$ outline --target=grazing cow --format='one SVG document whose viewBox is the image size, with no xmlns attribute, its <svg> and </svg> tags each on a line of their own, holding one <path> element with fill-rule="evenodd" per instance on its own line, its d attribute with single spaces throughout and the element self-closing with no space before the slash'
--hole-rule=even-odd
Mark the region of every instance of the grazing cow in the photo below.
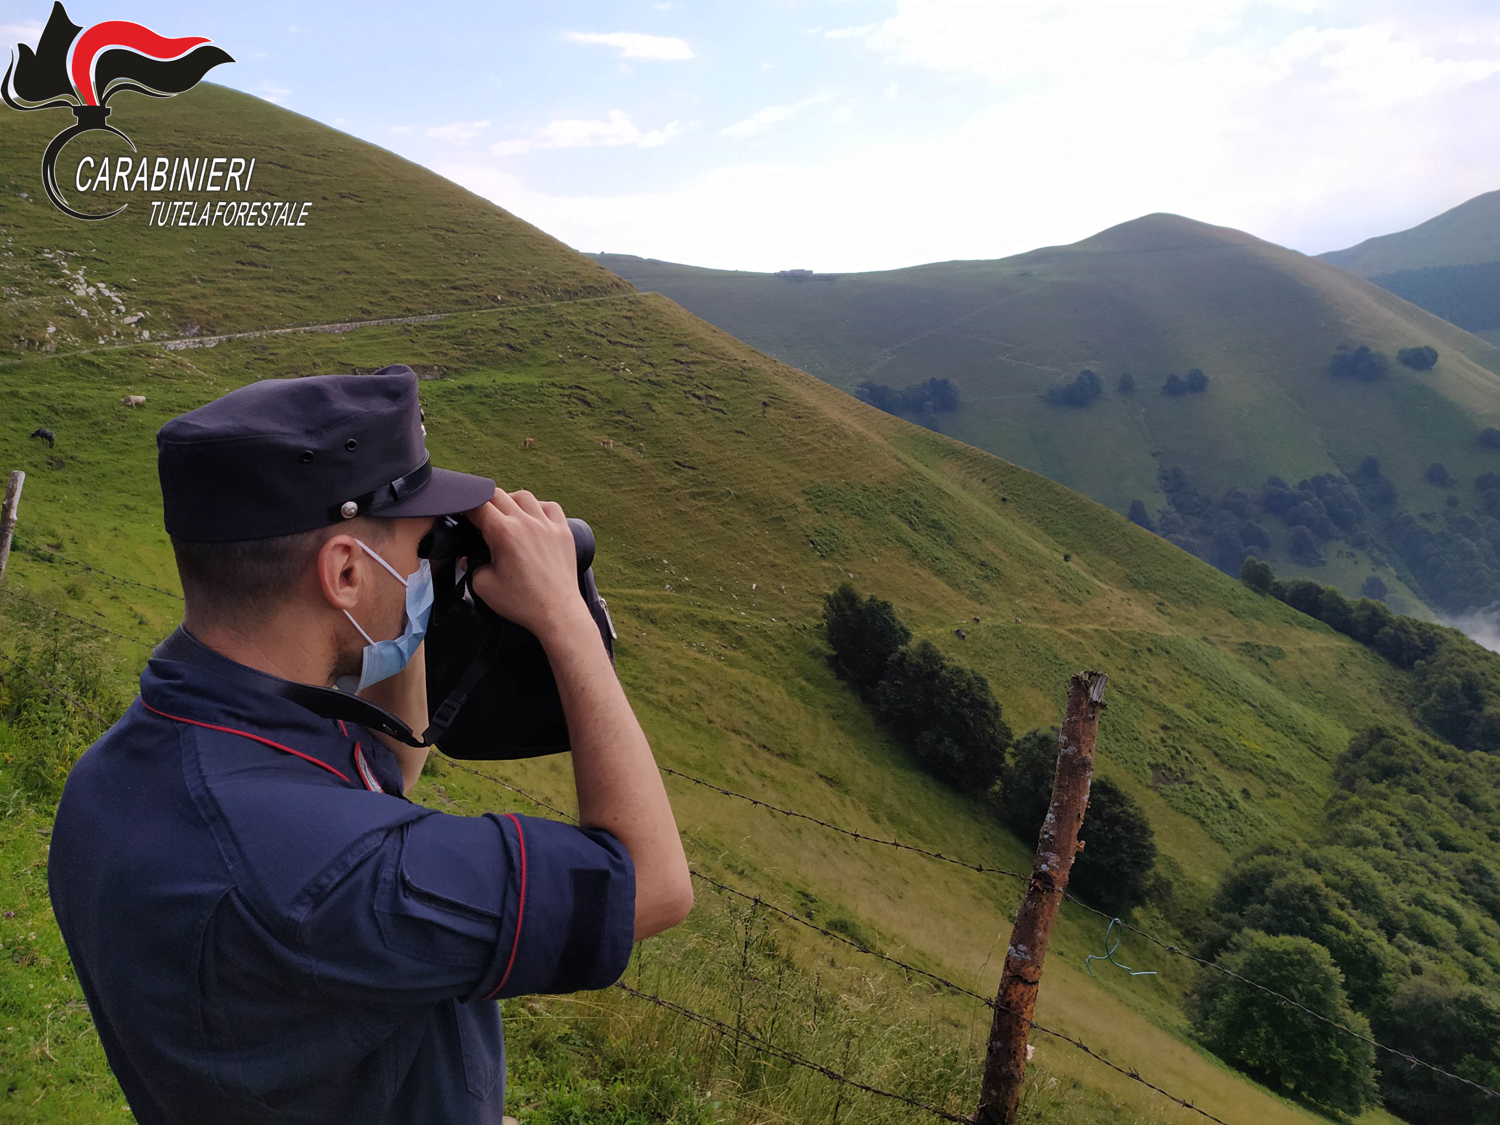
<svg viewBox="0 0 1500 1125">
<path fill-rule="evenodd" d="M 30 438 L 38 438 L 44 440 L 48 444 L 49 448 L 55 448 L 55 434 L 50 429 L 42 428 L 38 428 L 30 434 Z"/>
<path fill-rule="evenodd" d="M 966 639 L 966 635 L 965 631 L 961 628 L 957 628 L 955 630 L 955 634 L 960 640 Z"/>
<path fill-rule="evenodd" d="M 602 439 L 599 444 L 603 447 L 608 448 L 613 448 L 613 443 L 612 439 Z"/>
<path fill-rule="evenodd" d="M 638 443 L 637 447 L 639 451 L 644 451 L 646 445 L 642 442 L 643 443 Z"/>
<path fill-rule="evenodd" d="M 522 448 L 524 449 L 533 447 L 535 443 L 535 439 L 531 437 L 527 437 L 523 439 Z"/>
<path fill-rule="evenodd" d="M 129 407 L 143 407 L 146 403 L 146 397 L 142 395 L 127 395 L 120 400 L 122 406 Z"/>
<path fill-rule="evenodd" d="M 978 616 L 974 616 L 972 621 L 976 624 L 980 623 L 980 619 Z"/>
</svg>

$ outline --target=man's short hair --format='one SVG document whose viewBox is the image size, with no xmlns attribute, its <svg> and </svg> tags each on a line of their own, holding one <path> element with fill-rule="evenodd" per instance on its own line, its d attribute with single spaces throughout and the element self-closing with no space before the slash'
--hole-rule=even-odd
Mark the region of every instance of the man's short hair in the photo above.
<svg viewBox="0 0 1500 1125">
<path fill-rule="evenodd" d="M 286 601 L 312 567 L 322 546 L 336 534 L 350 533 L 375 546 L 388 542 L 395 528 L 392 520 L 366 516 L 295 534 L 259 539 L 219 542 L 171 540 L 187 605 L 191 612 L 218 621 L 253 624 Z"/>
</svg>

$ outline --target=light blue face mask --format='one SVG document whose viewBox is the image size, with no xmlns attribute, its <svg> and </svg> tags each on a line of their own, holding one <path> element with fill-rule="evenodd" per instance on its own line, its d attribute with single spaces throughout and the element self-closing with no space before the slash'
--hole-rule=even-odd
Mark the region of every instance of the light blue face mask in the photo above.
<svg viewBox="0 0 1500 1125">
<path fill-rule="evenodd" d="M 424 558 L 415 572 L 405 579 L 385 560 L 363 542 L 356 539 L 360 547 L 406 587 L 405 618 L 405 631 L 397 638 L 375 642 L 345 609 L 346 616 L 368 643 L 363 650 L 362 671 L 356 691 L 398 674 L 405 669 L 425 636 L 434 599 L 434 594 L 429 561 Z"/>
</svg>

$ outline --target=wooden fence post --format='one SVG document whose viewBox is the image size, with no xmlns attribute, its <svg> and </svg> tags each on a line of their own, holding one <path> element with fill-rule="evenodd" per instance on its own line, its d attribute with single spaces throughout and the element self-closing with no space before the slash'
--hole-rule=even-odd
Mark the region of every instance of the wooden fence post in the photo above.
<svg viewBox="0 0 1500 1125">
<path fill-rule="evenodd" d="M 24 472 L 17 470 L 10 473 L 2 507 L 0 507 L 0 581 L 3 581 L 11 547 L 13 533 L 17 518 L 17 512 L 25 476 Z"/>
<path fill-rule="evenodd" d="M 1034 1012 L 1046 950 L 1076 854 L 1082 849 L 1079 835 L 1087 805 L 1092 772 L 1099 714 L 1105 705 L 1102 699 L 1107 676 L 1098 672 L 1081 672 L 1071 677 L 1049 813 L 1041 829 L 1033 873 L 1015 921 L 999 987 L 987 1050 L 979 1104 L 973 1119 L 976 1125 L 1014 1125 L 1025 1069 L 1029 1022 Z"/>
</svg>

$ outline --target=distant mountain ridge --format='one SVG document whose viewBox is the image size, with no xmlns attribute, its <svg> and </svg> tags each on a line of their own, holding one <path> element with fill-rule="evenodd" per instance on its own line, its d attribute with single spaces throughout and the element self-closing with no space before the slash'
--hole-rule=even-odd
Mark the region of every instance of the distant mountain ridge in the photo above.
<svg viewBox="0 0 1500 1125">
<path fill-rule="evenodd" d="M 1474 592 L 1430 575 L 1428 536 L 1446 536 L 1452 517 L 1488 518 L 1489 510 L 1473 481 L 1500 468 L 1500 456 L 1478 444 L 1480 431 L 1500 424 L 1500 350 L 1341 268 L 1236 231 L 1162 213 L 1121 224 L 1075 244 L 1044 248 L 997 261 L 958 261 L 842 277 L 812 286 L 769 274 L 709 270 L 616 255 L 594 258 L 643 289 L 657 290 L 754 346 L 853 393 L 867 380 L 897 390 L 935 377 L 952 381 L 963 403 L 956 412 L 906 416 L 1047 475 L 1124 513 L 1135 509 L 1180 544 L 1232 571 L 1246 552 L 1273 559 L 1279 572 L 1313 576 L 1355 595 L 1375 576 L 1398 605 L 1460 611 Z M 1365 346 L 1390 359 L 1377 383 L 1331 377 L 1330 363 L 1338 349 Z M 1263 507 L 1261 494 L 1273 477 L 1306 494 L 1280 514 Z M 1420 373 L 1393 362 L 1401 349 L 1434 346 L 1441 357 L 1433 370 Z M 1375 455 L 1384 505 L 1360 500 L 1359 468 Z M 1171 378 L 1197 369 L 1207 378 L 1203 393 L 1161 393 Z M 1098 393 L 1046 394 L 1074 382 L 1085 369 L 1097 375 Z M 1341 505 L 1333 491 L 1355 498 L 1342 528 L 1323 516 Z M 1398 544 L 1390 530 L 1399 513 L 1409 513 L 1416 529 Z M 1481 550 L 1484 567 L 1499 566 L 1489 539 Z M 1121 391 L 1120 375 L 1129 372 L 1134 391 Z M 1433 464 L 1443 465 L 1442 484 L 1430 478 Z"/>
<path fill-rule="evenodd" d="M 1321 258 L 1359 275 L 1469 331 L 1481 334 L 1491 342 L 1500 343 L 1500 190 L 1475 197 L 1411 229 L 1368 239 L 1350 248 L 1321 254 Z"/>
</svg>

